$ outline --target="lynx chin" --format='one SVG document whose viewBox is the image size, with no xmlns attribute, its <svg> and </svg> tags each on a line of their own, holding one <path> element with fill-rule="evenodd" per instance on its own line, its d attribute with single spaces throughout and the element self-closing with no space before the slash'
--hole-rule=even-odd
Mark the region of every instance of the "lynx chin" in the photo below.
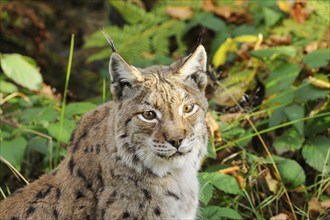
<svg viewBox="0 0 330 220">
<path fill-rule="evenodd" d="M 0 219 L 16 220 L 37 219 L 66 219 L 102 219 L 106 220 L 127 219 L 137 220 L 148 219 L 198 219 L 198 202 L 199 186 L 197 175 L 201 161 L 206 152 L 207 144 L 207 130 L 204 118 L 207 107 L 207 101 L 204 95 L 207 79 L 205 72 L 207 59 L 204 47 L 200 45 L 192 54 L 168 66 L 154 66 L 143 69 L 132 66 L 125 61 L 121 56 L 113 52 L 110 59 L 109 70 L 111 78 L 111 89 L 113 100 L 85 114 L 72 134 L 72 141 L 66 157 L 52 173 L 43 175 L 37 180 L 17 191 L 10 197 L 0 203 Z"/>
</svg>

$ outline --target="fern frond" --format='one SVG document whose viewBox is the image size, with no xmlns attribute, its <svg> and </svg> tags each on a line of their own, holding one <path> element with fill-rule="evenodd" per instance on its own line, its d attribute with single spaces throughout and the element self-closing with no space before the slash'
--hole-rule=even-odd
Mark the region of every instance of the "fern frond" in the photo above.
<svg viewBox="0 0 330 220">
<path fill-rule="evenodd" d="M 129 62 L 133 65 L 141 61 L 141 55 L 145 53 L 151 53 L 160 56 L 169 56 L 170 40 L 169 42 L 170 37 L 174 37 L 179 47 L 176 51 L 182 56 L 185 52 L 186 48 L 182 41 L 182 37 L 185 27 L 185 22 L 170 18 L 165 13 L 167 5 L 165 3 L 153 8 L 152 12 L 147 12 L 133 4 L 122 1 L 110 1 L 110 4 L 119 11 L 124 18 L 128 23 L 122 28 L 114 26 L 109 26 L 104 28 L 104 31 L 110 35 L 117 47 L 117 51 Z M 89 48 L 93 47 L 106 48 L 90 56 L 87 61 L 88 62 L 105 59 L 109 58 L 111 52 L 106 40 L 100 31 L 98 31 L 90 36 L 88 40 L 85 43 L 84 47 Z"/>
<path fill-rule="evenodd" d="M 123 17 L 128 23 L 132 24 L 136 24 L 142 21 L 145 17 L 147 13 L 142 9 L 128 2 L 121 1 L 117 1 L 109 0 L 109 2 Z"/>
</svg>

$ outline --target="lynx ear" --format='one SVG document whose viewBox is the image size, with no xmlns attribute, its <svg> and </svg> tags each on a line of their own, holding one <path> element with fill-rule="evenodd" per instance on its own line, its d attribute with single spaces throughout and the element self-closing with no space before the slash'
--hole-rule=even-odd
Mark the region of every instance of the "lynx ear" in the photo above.
<svg viewBox="0 0 330 220">
<path fill-rule="evenodd" d="M 199 45 L 194 52 L 188 58 L 184 58 L 185 60 L 183 64 L 179 69 L 178 71 L 178 75 L 185 81 L 191 82 L 192 83 L 196 85 L 202 91 L 204 91 L 206 87 L 207 83 L 207 77 L 205 73 L 206 69 L 207 57 L 204 47 L 201 45 Z"/>
<path fill-rule="evenodd" d="M 125 95 L 125 91 L 132 88 L 134 84 L 140 82 L 144 79 L 139 71 L 139 70 L 129 64 L 118 54 L 114 52 L 111 56 L 110 59 L 109 66 L 109 70 L 111 81 L 111 91 L 113 96 L 115 100 L 119 100 Z"/>
</svg>

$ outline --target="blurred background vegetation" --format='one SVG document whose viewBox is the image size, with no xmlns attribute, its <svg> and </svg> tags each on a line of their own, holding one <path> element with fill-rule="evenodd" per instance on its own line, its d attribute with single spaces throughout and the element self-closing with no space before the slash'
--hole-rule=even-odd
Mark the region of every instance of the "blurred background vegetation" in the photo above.
<svg viewBox="0 0 330 220">
<path fill-rule="evenodd" d="M 116 0 L 20 1 L 1 1 L 0 46 L 1 71 L 0 80 L 0 113 L 1 117 L 0 132 L 0 169 L 1 195 L 5 197 L 28 182 L 49 171 L 65 156 L 71 133 L 83 114 L 94 107 L 111 99 L 109 91 L 108 61 L 111 50 L 100 29 L 104 29 L 113 39 L 120 54 L 133 65 L 143 67 L 159 64 L 168 64 L 193 51 L 201 42 L 207 50 L 209 63 L 208 69 L 209 81 L 207 92 L 210 107 L 206 118 L 209 128 L 208 156 L 204 161 L 199 177 L 201 185 L 201 219 L 329 219 L 330 201 L 330 113 L 329 109 L 330 73 L 330 8 L 329 1 L 290 0 L 286 1 L 266 0 L 199 0 L 185 1 L 163 0 Z"/>
</svg>

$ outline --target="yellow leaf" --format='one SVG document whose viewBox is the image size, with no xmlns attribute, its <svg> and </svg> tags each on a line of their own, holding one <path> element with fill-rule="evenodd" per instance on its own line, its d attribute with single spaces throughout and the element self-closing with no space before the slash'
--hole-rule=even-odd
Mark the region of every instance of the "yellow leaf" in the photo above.
<svg viewBox="0 0 330 220">
<path fill-rule="evenodd" d="M 325 89 L 330 89 L 330 83 L 322 80 L 320 79 L 315 78 L 311 76 L 309 76 L 308 79 L 311 84 L 317 87 Z"/>
<path fill-rule="evenodd" d="M 187 7 L 180 7 L 168 6 L 166 9 L 166 13 L 171 17 L 181 20 L 185 20 L 191 18 L 194 14 L 193 10 L 191 8 Z"/>
<path fill-rule="evenodd" d="M 277 215 L 270 218 L 270 220 L 289 220 L 290 219 L 288 215 L 284 213 L 281 213 Z"/>
<path fill-rule="evenodd" d="M 265 177 L 266 182 L 269 189 L 269 190 L 275 194 L 276 194 L 277 190 L 278 190 L 278 184 L 279 184 L 277 180 L 273 178 L 269 172 L 268 172 Z"/>
<path fill-rule="evenodd" d="M 241 36 L 235 37 L 234 40 L 235 42 L 242 43 L 250 43 L 257 42 L 259 38 L 257 37 L 259 36 L 251 35 L 243 35 Z"/>
<path fill-rule="evenodd" d="M 288 1 L 278 0 L 277 3 L 278 6 L 280 10 L 282 10 L 284 12 L 289 13 L 291 9 L 292 5 L 293 4 Z"/>
<path fill-rule="evenodd" d="M 212 63 L 216 68 L 225 63 L 227 57 L 227 53 L 230 52 L 232 52 L 237 50 L 236 43 L 232 38 L 227 38 L 225 42 L 218 48 L 212 60 Z"/>
</svg>

